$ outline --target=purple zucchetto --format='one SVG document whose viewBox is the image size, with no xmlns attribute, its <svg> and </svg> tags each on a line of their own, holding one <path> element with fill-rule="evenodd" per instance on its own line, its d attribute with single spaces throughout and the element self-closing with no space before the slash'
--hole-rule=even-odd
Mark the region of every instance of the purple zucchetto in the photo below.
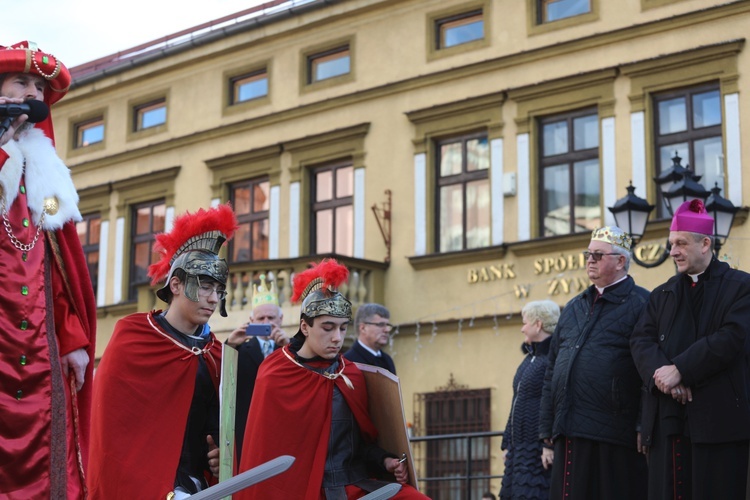
<svg viewBox="0 0 750 500">
<path fill-rule="evenodd" d="M 702 201 L 698 199 L 693 200 L 682 203 L 675 213 L 670 227 L 670 231 L 682 231 L 696 233 L 710 236 L 713 235 L 714 223 L 714 219 L 708 214 Z"/>
</svg>

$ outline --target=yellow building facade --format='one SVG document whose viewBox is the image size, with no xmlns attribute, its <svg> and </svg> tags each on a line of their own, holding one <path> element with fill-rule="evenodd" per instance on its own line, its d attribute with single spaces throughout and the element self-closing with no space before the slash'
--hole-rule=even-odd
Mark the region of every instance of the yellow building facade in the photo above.
<svg viewBox="0 0 750 500">
<path fill-rule="evenodd" d="M 212 329 L 223 336 L 247 319 L 251 283 L 264 273 L 278 280 L 288 331 L 293 334 L 299 310 L 289 303 L 291 275 L 324 255 L 337 254 L 353 271 L 346 292 L 355 305 L 372 301 L 388 306 L 395 327 L 390 348 L 401 380 L 406 417 L 417 435 L 503 429 L 510 410 L 513 376 L 521 360 L 520 310 L 531 300 L 550 299 L 562 306 L 589 285 L 582 256 L 592 228 L 615 222 L 609 211 L 631 181 L 639 196 L 661 205 L 654 178 L 667 169 L 674 151 L 737 207 L 745 207 L 750 181 L 741 168 L 750 151 L 750 139 L 741 132 L 750 119 L 750 104 L 744 91 L 750 64 L 744 38 L 750 18 L 750 2 L 743 0 L 499 1 L 487 0 L 317 0 L 306 2 L 270 2 L 264 9 L 74 69 L 74 88 L 53 110 L 58 151 L 69 166 L 81 198 L 82 236 L 92 264 L 99 308 L 97 356 L 102 356 L 116 320 L 129 313 L 160 306 L 142 276 L 153 231 L 168 229 L 176 214 L 227 201 L 252 205 L 246 218 L 248 244 L 229 248 L 231 279 L 229 318 L 213 318 Z M 651 263 L 667 243 L 668 217 L 663 209 L 653 215 L 635 255 Z M 740 269 L 748 266 L 746 209 L 742 209 L 720 253 Z M 629 271 L 637 283 L 651 290 L 675 272 L 668 262 L 650 269 L 634 263 Z M 495 477 L 503 472 L 499 440 L 493 439 L 476 467 Z M 478 398 L 478 403 L 451 403 L 451 393 Z M 498 491 L 500 479 L 494 478 L 473 487 Z M 427 475 L 426 448 L 420 451 L 421 476 Z"/>
</svg>

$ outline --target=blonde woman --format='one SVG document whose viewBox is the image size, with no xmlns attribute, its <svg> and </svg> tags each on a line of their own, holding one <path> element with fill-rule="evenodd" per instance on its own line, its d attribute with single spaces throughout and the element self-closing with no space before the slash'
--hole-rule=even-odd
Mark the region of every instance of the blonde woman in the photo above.
<svg viewBox="0 0 750 500">
<path fill-rule="evenodd" d="M 550 467 L 552 460 L 552 450 L 544 448 L 539 438 L 539 417 L 540 403 L 551 335 L 555 328 L 560 314 L 560 306 L 549 300 L 529 302 L 522 310 L 523 325 L 520 331 L 525 335 L 522 350 L 526 355 L 519 367 L 513 380 L 513 400 L 501 447 L 504 452 L 505 468 L 500 495 L 501 500 L 531 499 L 547 498 L 549 489 Z"/>
</svg>

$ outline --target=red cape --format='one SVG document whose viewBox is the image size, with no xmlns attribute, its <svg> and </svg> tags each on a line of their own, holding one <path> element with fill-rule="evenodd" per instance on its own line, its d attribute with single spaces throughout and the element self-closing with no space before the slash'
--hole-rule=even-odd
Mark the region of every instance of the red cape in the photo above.
<svg viewBox="0 0 750 500">
<path fill-rule="evenodd" d="M 368 414 L 368 399 L 364 376 L 354 364 L 340 356 L 339 361 L 345 365 L 343 374 L 351 381 L 354 390 L 347 386 L 343 376 L 332 380 L 296 364 L 288 356 L 295 356 L 289 350 L 289 345 L 272 353 L 261 365 L 251 403 L 244 442 L 240 471 L 245 471 L 281 455 L 292 455 L 296 460 L 288 471 L 233 495 L 234 500 L 265 500 L 272 499 L 319 500 L 331 425 L 332 400 L 334 384 L 338 387 L 355 417 L 365 439 L 375 440 L 377 432 Z"/>
<path fill-rule="evenodd" d="M 87 352 L 89 357 L 89 363 L 86 369 L 84 386 L 76 395 L 78 405 L 77 409 L 79 417 L 79 440 L 84 471 L 87 470 L 88 461 L 91 409 L 93 389 L 93 372 L 95 363 L 96 323 L 97 314 L 96 303 L 92 286 L 87 286 L 91 280 L 86 259 L 81 246 L 75 222 L 67 222 L 62 229 L 54 233 L 54 239 L 56 246 L 54 261 L 62 277 L 63 285 L 67 291 L 70 298 L 70 303 L 84 329 L 84 333 L 88 340 Z"/>
<path fill-rule="evenodd" d="M 89 473 L 87 482 L 91 499 L 117 499 L 164 498 L 173 488 L 183 442 L 188 412 L 192 400 L 198 363 L 197 356 L 179 347 L 163 332 L 154 318 L 160 311 L 148 313 L 136 313 L 119 320 L 97 370 L 92 413 L 91 447 Z M 204 356 L 218 391 L 221 365 L 221 343 L 211 334 L 210 356 Z"/>
</svg>

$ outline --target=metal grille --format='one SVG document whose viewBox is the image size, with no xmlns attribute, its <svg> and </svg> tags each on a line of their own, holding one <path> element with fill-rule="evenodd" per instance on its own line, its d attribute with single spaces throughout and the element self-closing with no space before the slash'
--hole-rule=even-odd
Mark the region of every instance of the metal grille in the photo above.
<svg viewBox="0 0 750 500">
<path fill-rule="evenodd" d="M 480 499 L 483 492 L 489 489 L 490 461 L 490 437 L 452 437 L 448 439 L 432 440 L 415 443 L 415 453 L 421 469 L 420 473 L 425 479 L 424 491 L 432 500 Z M 413 431 L 416 436 L 430 436 L 484 432 L 490 431 L 490 389 L 479 389 L 473 390 L 457 385 L 452 375 L 447 386 L 431 393 L 417 393 L 414 397 L 415 418 Z"/>
</svg>

